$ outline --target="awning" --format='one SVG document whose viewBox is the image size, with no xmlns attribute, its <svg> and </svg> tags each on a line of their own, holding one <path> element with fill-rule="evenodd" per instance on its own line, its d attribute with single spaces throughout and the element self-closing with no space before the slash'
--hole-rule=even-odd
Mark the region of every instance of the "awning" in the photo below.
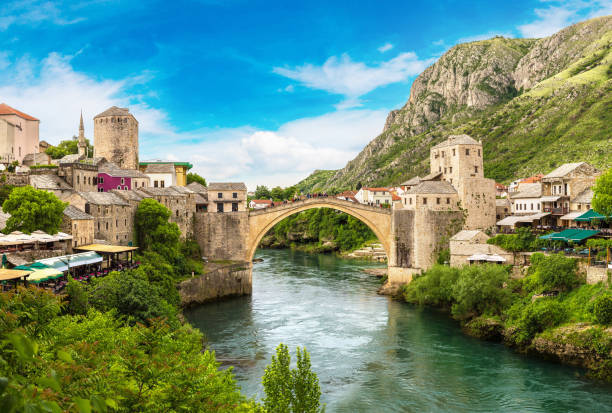
<svg viewBox="0 0 612 413">
<path fill-rule="evenodd" d="M 588 222 L 592 221 L 593 220 L 602 220 L 606 218 L 605 216 L 598 213 L 591 209 L 590 208 L 587 212 L 574 219 L 575 221 Z"/>
<path fill-rule="evenodd" d="M 540 239 L 561 240 L 566 242 L 571 241 L 578 242 L 593 236 L 601 231 L 596 230 L 572 229 L 568 229 L 557 233 L 550 234 L 540 237 Z"/>
<path fill-rule="evenodd" d="M 64 272 L 69 270 L 68 261 L 67 256 L 61 256 L 59 257 L 55 257 L 44 259 L 38 260 L 35 262 L 43 264 L 59 271 Z"/>
<path fill-rule="evenodd" d="M 489 255 L 486 260 L 486 261 L 493 262 L 505 262 L 506 260 L 506 259 L 497 254 L 492 254 L 494 255 Z"/>
<path fill-rule="evenodd" d="M 571 212 L 559 218 L 562 220 L 573 220 L 583 214 L 585 213 L 581 211 L 577 211 L 575 212 Z"/>
<path fill-rule="evenodd" d="M 523 217 L 521 216 L 507 216 L 501 220 L 496 223 L 496 225 L 501 226 L 513 226 L 518 222 L 520 222 Z"/>
<path fill-rule="evenodd" d="M 96 263 L 100 262 L 104 259 L 100 255 L 94 252 L 85 252 L 81 253 L 38 260 L 36 262 L 63 272 L 67 271 L 71 268 Z"/>
<path fill-rule="evenodd" d="M 468 261 L 487 261 L 488 255 L 486 254 L 475 254 L 467 258 Z"/>
<path fill-rule="evenodd" d="M 138 247 L 130 246 L 109 245 L 101 244 L 92 244 L 88 245 L 85 245 L 74 248 L 78 250 L 89 251 L 93 251 L 101 253 L 119 253 L 133 251 L 138 249 Z"/>
<path fill-rule="evenodd" d="M 561 196 L 544 196 L 540 198 L 541 202 L 553 202 L 557 201 L 560 197 Z"/>
<path fill-rule="evenodd" d="M 46 268 L 44 269 L 36 270 L 30 274 L 27 281 L 34 283 L 38 283 L 58 278 L 63 276 L 62 272 L 53 268 Z"/>
<path fill-rule="evenodd" d="M 521 222 L 525 223 L 530 222 L 534 222 L 532 221 L 538 220 L 545 216 L 550 215 L 550 213 L 539 213 L 535 214 L 522 216 L 509 216 L 497 222 L 496 225 L 503 226 L 514 226 L 516 223 Z"/>
<path fill-rule="evenodd" d="M 4 281 L 15 280 L 24 277 L 28 276 L 32 271 L 23 270 L 7 269 L 1 268 L 0 271 L 0 281 Z"/>
</svg>

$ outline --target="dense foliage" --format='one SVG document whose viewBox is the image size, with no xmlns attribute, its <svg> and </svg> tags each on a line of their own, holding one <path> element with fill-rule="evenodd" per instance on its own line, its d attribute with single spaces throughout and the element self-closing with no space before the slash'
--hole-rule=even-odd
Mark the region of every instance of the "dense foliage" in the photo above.
<svg viewBox="0 0 612 413">
<path fill-rule="evenodd" d="M 505 250 L 514 252 L 525 251 L 534 251 L 546 244 L 538 239 L 529 228 L 518 228 L 516 234 L 499 234 L 488 239 L 487 243 L 499 246 Z"/>
<path fill-rule="evenodd" d="M 612 322 L 612 294 L 606 284 L 587 285 L 578 275 L 576 260 L 559 254 L 546 256 L 540 253 L 531 255 L 531 265 L 524 279 L 511 279 L 505 267 L 493 265 L 476 265 L 454 268 L 438 265 L 417 277 L 403 289 L 403 297 L 409 303 L 434 306 L 449 309 L 454 317 L 463 321 L 466 332 L 482 338 L 500 340 L 523 349 L 531 349 L 537 337 L 559 344 L 588 349 L 599 356 L 589 367 L 593 376 L 612 381 L 612 376 L 606 366 L 612 366 L 612 334 L 604 328 Z"/>
<path fill-rule="evenodd" d="M 186 177 L 187 184 L 189 184 L 193 182 L 195 182 L 199 183 L 204 186 L 207 186 L 206 180 L 203 177 L 196 173 L 188 173 Z"/>
<path fill-rule="evenodd" d="M 315 413 L 320 411 L 320 400 L 321 392 L 317 375 L 311 369 L 310 357 L 306 349 L 297 348 L 297 360 L 295 369 L 290 368 L 291 360 L 288 347 L 281 343 L 276 350 L 276 355 L 272 356 L 271 364 L 266 367 L 262 380 L 265 396 L 263 400 L 265 411 L 272 413 Z"/>
<path fill-rule="evenodd" d="M 36 189 L 30 186 L 13 188 L 9 195 L 2 205 L 3 212 L 11 214 L 11 216 L 6 223 L 5 233 L 9 233 L 16 230 L 26 233 L 30 233 L 36 230 L 41 230 L 49 234 L 54 234 L 58 232 L 62 222 L 63 212 L 67 204 L 59 200 L 53 193 Z"/>
<path fill-rule="evenodd" d="M 321 252 L 334 250 L 347 251 L 357 248 L 367 241 L 376 240 L 375 235 L 369 227 L 359 220 L 345 213 L 327 208 L 318 208 L 304 211 L 286 218 L 273 227 L 263 241 L 264 246 L 279 248 L 291 247 L 295 248 L 310 249 Z"/>
<path fill-rule="evenodd" d="M 610 168 L 598 178 L 593 188 L 592 208 L 600 214 L 608 217 L 612 217 L 612 168 Z"/>
<path fill-rule="evenodd" d="M 14 187 L 13 185 L 12 185 L 5 184 L 0 186 L 0 205 L 2 205 L 3 204 L 5 200 L 7 200 Z M 5 177 L 4 175 L 1 176 Z"/>
<path fill-rule="evenodd" d="M 264 185 L 258 185 L 255 192 L 254 197 L 256 199 L 263 199 L 267 200 L 270 199 L 276 202 L 284 201 L 293 199 L 299 192 L 295 186 L 291 186 L 284 189 L 279 186 L 275 187 L 270 190 Z"/>
<path fill-rule="evenodd" d="M 148 326 L 138 324 L 131 326 L 116 318 L 113 311 L 104 313 L 91 308 L 85 315 L 60 315 L 64 305 L 59 298 L 43 290 L 32 287 L 14 292 L 0 294 L 0 348 L 2 356 L 0 360 L 0 406 L 1 412 L 49 412 L 72 411 L 84 412 L 129 411 L 164 412 L 173 411 L 201 411 L 214 412 L 249 411 L 249 404 L 241 395 L 229 370 L 219 370 L 213 354 L 207 351 L 202 352 L 202 335 L 187 325 L 173 328 L 161 319 L 152 320 Z"/>
<path fill-rule="evenodd" d="M 46 149 L 45 153 L 49 155 L 53 159 L 59 159 L 66 155 L 78 153 L 78 140 L 73 138 L 73 139 L 64 140 L 60 142 L 57 146 L 50 146 Z M 88 139 L 85 139 L 88 148 L 87 152 L 89 157 L 93 157 L 93 147 L 90 143 Z"/>
</svg>

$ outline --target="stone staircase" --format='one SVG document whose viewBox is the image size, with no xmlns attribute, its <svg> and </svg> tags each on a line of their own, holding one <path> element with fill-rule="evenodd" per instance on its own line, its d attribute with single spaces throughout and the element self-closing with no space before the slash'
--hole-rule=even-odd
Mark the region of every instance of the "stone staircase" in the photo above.
<svg viewBox="0 0 612 413">
<path fill-rule="evenodd" d="M 382 262 L 386 261 L 387 257 L 381 243 L 372 243 L 367 245 L 360 249 L 354 251 L 346 255 L 351 258 L 360 258 L 369 259 Z"/>
</svg>

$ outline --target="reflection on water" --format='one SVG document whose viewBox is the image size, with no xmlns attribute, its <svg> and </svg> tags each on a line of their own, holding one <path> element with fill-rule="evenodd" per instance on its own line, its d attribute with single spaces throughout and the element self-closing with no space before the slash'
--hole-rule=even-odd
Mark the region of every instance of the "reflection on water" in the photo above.
<svg viewBox="0 0 612 413">
<path fill-rule="evenodd" d="M 534 411 L 549 412 L 586 411 L 597 412 L 612 411 L 612 387 L 584 379 L 583 371 L 518 355 L 502 345 L 480 341 L 463 335 L 455 322 L 437 311 L 417 309 L 376 294 L 378 279 L 361 271 L 364 267 L 378 265 L 341 259 L 331 255 L 314 255 L 285 250 L 262 250 L 256 255 L 265 261 L 254 265 L 252 297 L 242 297 L 204 305 L 185 312 L 191 323 L 202 330 L 220 360 L 235 366 L 234 373 L 245 395 L 262 397 L 261 377 L 277 344 L 283 342 L 294 352 L 296 346 L 306 346 L 310 352 L 313 366 L 319 377 L 328 412 L 428 411 Z"/>
</svg>

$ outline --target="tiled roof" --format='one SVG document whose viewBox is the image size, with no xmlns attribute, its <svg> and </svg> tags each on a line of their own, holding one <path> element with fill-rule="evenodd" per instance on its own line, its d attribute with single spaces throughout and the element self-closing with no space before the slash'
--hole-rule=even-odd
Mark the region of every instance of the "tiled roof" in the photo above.
<svg viewBox="0 0 612 413">
<path fill-rule="evenodd" d="M 196 193 L 195 199 L 195 203 L 198 204 L 208 204 L 208 200 L 203 196 L 200 194 Z"/>
<path fill-rule="evenodd" d="M 478 230 L 462 230 L 449 239 L 452 241 L 467 241 L 473 239 L 477 234 L 481 233 L 485 234 L 482 231 Z M 489 238 L 488 235 L 487 238 Z"/>
<path fill-rule="evenodd" d="M 125 200 L 138 201 L 143 200 L 141 199 L 145 198 L 145 194 L 139 191 L 135 190 L 120 190 L 112 189 L 114 190 L 110 191 L 119 196 Z"/>
<path fill-rule="evenodd" d="M 112 176 L 117 177 L 142 178 L 149 178 L 147 175 L 137 170 L 125 169 L 120 168 L 119 166 L 111 162 L 107 162 L 99 166 L 99 173 L 105 173 Z"/>
<path fill-rule="evenodd" d="M 567 163 L 560 166 L 548 174 L 543 176 L 544 179 L 549 178 L 560 178 L 565 176 L 579 167 L 588 163 L 584 162 L 580 162 L 576 163 Z"/>
<path fill-rule="evenodd" d="M 204 194 L 206 194 L 208 191 L 207 187 L 206 187 L 201 184 L 197 182 L 193 182 L 189 184 L 186 187 L 193 191 L 197 193 Z"/>
<path fill-rule="evenodd" d="M 520 183 L 532 183 L 541 182 L 542 178 L 545 175 L 541 174 L 536 174 L 536 175 L 520 180 Z"/>
<path fill-rule="evenodd" d="M 583 191 L 577 195 L 574 199 L 571 199 L 571 202 L 582 203 L 587 203 L 587 204 L 592 202 L 593 195 L 593 189 L 589 188 Z"/>
<path fill-rule="evenodd" d="M 451 135 L 444 141 L 432 147 L 432 149 L 436 149 L 444 147 L 452 146 L 461 144 L 478 145 L 481 143 L 471 137 L 465 134 L 460 135 Z"/>
<path fill-rule="evenodd" d="M 375 191 L 389 192 L 389 188 L 379 187 L 365 187 L 364 190 Z"/>
<path fill-rule="evenodd" d="M 83 220 L 86 219 L 93 219 L 93 216 L 90 215 L 72 205 L 68 205 L 64 210 L 63 214 L 74 220 L 75 219 Z"/>
<path fill-rule="evenodd" d="M 186 187 L 173 185 L 169 187 L 171 189 L 178 193 L 183 194 L 195 194 L 196 192 Z"/>
<path fill-rule="evenodd" d="M 59 163 L 61 164 L 70 163 L 74 163 L 79 162 L 79 161 L 82 157 L 81 155 L 77 154 L 68 154 L 70 155 L 66 155 L 60 159 Z"/>
<path fill-rule="evenodd" d="M 171 174 L 175 172 L 175 169 L 173 164 L 149 164 L 147 165 L 146 166 L 145 173 L 152 173 L 150 174 L 159 173 L 171 173 Z"/>
<path fill-rule="evenodd" d="M 423 181 L 429 181 L 438 180 L 438 179 L 442 174 L 442 172 L 434 172 L 427 175 L 420 180 Z"/>
<path fill-rule="evenodd" d="M 211 183 L 207 186 L 209 191 L 223 190 L 227 190 L 246 191 L 247 189 L 246 185 L 243 183 Z"/>
<path fill-rule="evenodd" d="M 273 201 L 271 200 L 257 200 L 255 199 L 250 201 L 253 202 L 256 204 L 261 204 L 272 205 L 273 203 Z"/>
<path fill-rule="evenodd" d="M 498 198 L 500 199 L 496 199 L 495 204 L 496 202 L 496 207 L 505 207 L 510 205 L 509 200 L 506 198 Z"/>
<path fill-rule="evenodd" d="M 424 181 L 407 191 L 406 190 L 406 194 L 456 194 L 457 192 L 453 186 L 449 183 L 445 181 Z"/>
<path fill-rule="evenodd" d="M 541 197 L 542 193 L 542 183 L 522 183 L 519 187 L 519 191 L 511 194 L 510 198 L 514 199 L 519 198 L 537 198 Z"/>
<path fill-rule="evenodd" d="M 93 118 L 95 119 L 99 117 L 114 116 L 124 116 L 131 115 L 128 108 L 120 108 L 116 106 L 112 106 L 112 107 L 97 115 Z"/>
<path fill-rule="evenodd" d="M 64 180 L 56 175 L 48 174 L 42 174 L 40 175 L 29 175 L 29 181 L 30 185 L 37 189 L 48 190 L 68 190 L 73 189 Z"/>
<path fill-rule="evenodd" d="M 112 192 L 79 192 L 79 195 L 85 199 L 89 203 L 97 205 L 113 205 L 130 206 L 127 202 L 116 194 Z"/>
<path fill-rule="evenodd" d="M 421 178 L 418 176 L 416 176 L 412 178 L 402 183 L 401 182 L 401 186 L 411 186 L 416 185 L 421 182 Z"/>
<path fill-rule="evenodd" d="M 4 103 L 0 103 L 0 115 L 16 115 L 24 119 L 28 120 L 39 121 L 39 119 L 33 117 L 20 111 L 13 108 Z"/>
</svg>

